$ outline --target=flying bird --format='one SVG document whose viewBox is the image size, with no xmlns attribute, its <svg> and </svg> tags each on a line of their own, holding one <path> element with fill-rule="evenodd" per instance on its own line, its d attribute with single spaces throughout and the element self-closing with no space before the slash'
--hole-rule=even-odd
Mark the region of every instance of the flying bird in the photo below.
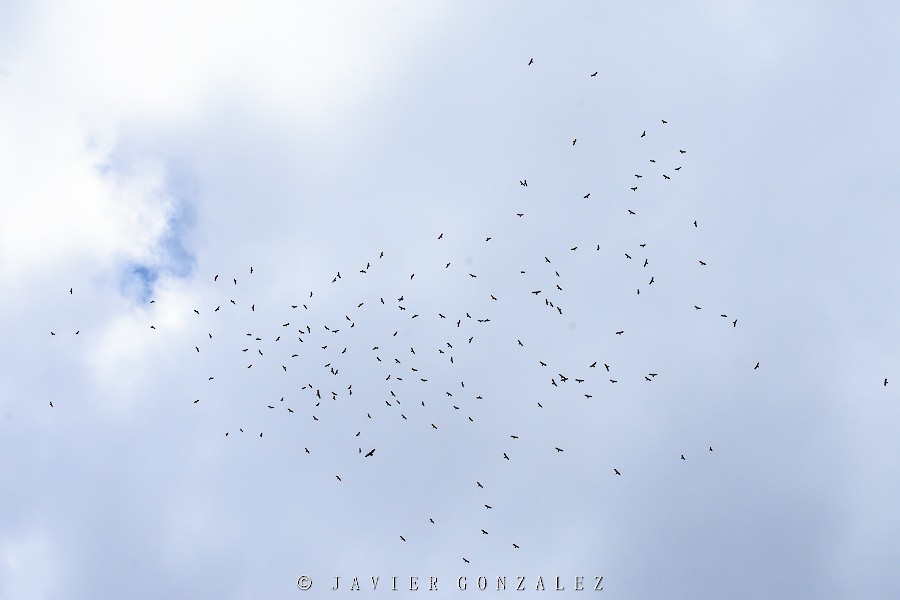
<svg viewBox="0 0 900 600">
<path fill-rule="evenodd" d="M 528 65 L 530 66 L 533 62 L 533 58 L 532 57 L 529 61 Z"/>
<path fill-rule="evenodd" d="M 599 72 L 593 72 L 595 73 L 591 74 L 591 77 L 595 77 L 598 73 Z"/>
</svg>

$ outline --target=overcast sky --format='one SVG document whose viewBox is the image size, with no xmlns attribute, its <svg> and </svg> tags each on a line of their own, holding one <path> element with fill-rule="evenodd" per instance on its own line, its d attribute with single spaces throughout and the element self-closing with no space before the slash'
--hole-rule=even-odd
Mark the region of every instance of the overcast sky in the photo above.
<svg viewBox="0 0 900 600">
<path fill-rule="evenodd" d="M 12 2 L 0 4 L 0 521 L 0 599 L 346 597 L 353 577 L 378 598 L 437 576 L 437 597 L 498 597 L 496 578 L 523 576 L 530 597 L 540 576 L 551 595 L 575 595 L 575 577 L 603 577 L 603 595 L 618 598 L 898 598 L 900 553 L 900 350 L 900 206 L 898 202 L 900 54 L 895 3 L 731 1 L 645 2 Z M 312 591 L 297 589 L 302 575 L 312 578 Z M 480 575 L 494 592 L 476 590 Z"/>
</svg>

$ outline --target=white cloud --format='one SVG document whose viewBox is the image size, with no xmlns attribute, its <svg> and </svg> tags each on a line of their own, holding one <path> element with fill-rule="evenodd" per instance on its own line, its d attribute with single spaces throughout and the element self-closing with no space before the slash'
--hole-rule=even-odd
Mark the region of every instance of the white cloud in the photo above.
<svg viewBox="0 0 900 600">
<path fill-rule="evenodd" d="M 0 598 L 18 598 L 24 600 L 43 598 L 60 592 L 60 581 L 62 577 L 57 549 L 51 538 L 37 528 L 29 531 L 13 535 L 9 533 L 0 538 Z"/>
<path fill-rule="evenodd" d="M 347 109 L 374 93 L 396 68 L 404 42 L 423 36 L 423 26 L 439 12 L 440 5 L 396 5 L 392 8 L 354 2 L 323 5 L 318 3 L 182 2 L 82 3 L 70 2 L 20 15 L 19 45 L 8 52 L 0 91 L 0 196 L 3 200 L 0 224 L 0 256 L 17 256 L 0 264 L 0 285 L 9 285 L 29 271 L 79 259 L 108 264 L 113 259 L 149 260 L 173 210 L 165 189 L 166 158 L 144 149 L 104 174 L 104 168 L 131 135 L 178 129 L 181 124 L 203 122 L 205 113 L 218 114 L 234 100 L 253 106 L 256 113 L 277 113 L 281 126 L 320 130 L 341 122 Z"/>
</svg>

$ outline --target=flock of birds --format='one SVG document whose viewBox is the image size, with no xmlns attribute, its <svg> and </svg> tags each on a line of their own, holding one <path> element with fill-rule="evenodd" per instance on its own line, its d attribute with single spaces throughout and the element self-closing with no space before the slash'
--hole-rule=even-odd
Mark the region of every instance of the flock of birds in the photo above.
<svg viewBox="0 0 900 600">
<path fill-rule="evenodd" d="M 498 342 L 491 328 L 492 319 L 505 313 L 504 303 L 513 296 L 520 305 L 562 316 L 565 312 L 567 279 L 549 253 L 533 263 L 504 266 L 509 272 L 530 284 L 500 286 L 469 267 L 461 267 L 450 253 L 427 274 L 413 272 L 400 277 L 381 250 L 351 269 L 335 272 L 330 285 L 339 286 L 353 282 L 354 298 L 334 288 L 324 291 L 311 290 L 277 308 L 249 297 L 257 271 L 248 266 L 242 274 L 210 274 L 210 305 L 192 307 L 193 326 L 203 332 L 189 350 L 200 357 L 212 353 L 215 359 L 202 376 L 205 386 L 226 379 L 225 383 L 189 401 L 201 408 L 227 395 L 236 378 L 258 373 L 267 380 L 279 374 L 295 393 L 257 401 L 255 411 L 275 411 L 312 427 L 337 418 L 336 405 L 357 415 L 341 440 L 360 461 L 378 461 L 380 453 L 369 432 L 385 419 L 394 419 L 428 431 L 476 424 L 485 402 L 508 403 L 510 398 L 489 398 L 465 375 L 478 366 L 478 353 L 469 354 L 487 339 L 514 349 L 531 345 L 526 336 Z M 622 380 L 612 359 L 587 358 L 581 365 L 553 366 L 551 358 L 543 355 L 533 365 L 549 391 L 577 396 L 590 403 L 601 391 L 601 386 L 614 386 Z M 668 182 L 681 173 L 688 150 L 678 147 L 664 166 L 651 157 L 649 171 L 633 172 L 633 183 L 623 195 L 639 194 L 643 182 L 652 177 Z M 618 256 L 646 273 L 644 295 L 653 289 L 656 279 L 647 245 L 641 242 L 636 249 L 623 249 Z M 480 300 L 467 307 L 443 302 L 434 280 L 451 276 L 454 286 L 464 286 Z M 517 445 L 522 443 L 521 432 L 492 428 L 507 447 L 492 459 L 502 463 L 515 460 Z M 490 480 L 472 479 L 471 486 L 479 491 L 478 510 L 494 511 Z M 263 438 L 265 431 L 244 429 L 243 424 L 222 433 L 229 440 L 243 434 Z M 566 442 L 560 439 L 541 446 L 551 456 L 565 453 Z M 450 236 L 435 230 L 431 252 L 439 253 Z M 318 451 L 315 434 L 300 452 L 314 457 Z M 601 252 L 601 244 L 588 247 L 568 246 L 567 252 Z M 386 270 L 397 275 L 391 285 L 373 275 Z M 345 485 L 346 475 L 339 471 L 333 474 L 334 485 Z M 740 319 L 721 313 L 730 328 L 737 328 Z M 608 473 L 613 477 L 625 477 L 617 464 L 611 464 Z M 641 380 L 651 384 L 661 373 L 645 372 Z M 472 531 L 477 536 L 492 535 L 487 524 Z M 653 134 L 653 126 L 634 134 L 645 140 Z M 412 541 L 402 529 L 395 539 L 404 544 Z M 535 400 L 531 410 L 545 410 L 546 401 Z M 507 539 L 508 548 L 519 550 L 521 540 Z M 698 220 L 688 221 L 682 227 L 700 229 Z M 694 268 L 704 269 L 708 263 L 698 256 Z M 626 336 L 624 327 L 608 332 L 612 336 Z M 439 526 L 433 515 L 423 515 L 430 526 Z M 164 333 L 152 322 L 146 326 L 157 335 Z M 529 188 L 527 177 L 517 181 L 520 188 Z M 246 325 L 252 314 L 253 329 L 237 331 Z M 688 460 L 684 453 L 674 453 L 675 460 Z M 526 212 L 518 211 L 514 219 L 525 219 Z M 486 235 L 483 243 L 490 244 L 495 236 Z M 685 310 L 703 311 L 699 304 Z M 657 127 L 666 127 L 668 121 L 661 119 Z M 638 212 L 628 207 L 629 218 Z M 335 298 L 346 301 L 342 309 Z"/>
</svg>

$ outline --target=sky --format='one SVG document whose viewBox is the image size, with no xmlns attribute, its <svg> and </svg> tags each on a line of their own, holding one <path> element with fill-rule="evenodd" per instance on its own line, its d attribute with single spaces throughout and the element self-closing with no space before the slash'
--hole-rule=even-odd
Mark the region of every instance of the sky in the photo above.
<svg viewBox="0 0 900 600">
<path fill-rule="evenodd" d="M 3 2 L 0 8 L 0 412 L 0 598 L 261 598 L 425 595 L 429 597 L 588 596 L 601 575 L 603 598 L 897 598 L 900 590 L 892 569 L 900 562 L 900 406 L 898 183 L 899 9 L 890 2 L 460 2 Z"/>
</svg>

